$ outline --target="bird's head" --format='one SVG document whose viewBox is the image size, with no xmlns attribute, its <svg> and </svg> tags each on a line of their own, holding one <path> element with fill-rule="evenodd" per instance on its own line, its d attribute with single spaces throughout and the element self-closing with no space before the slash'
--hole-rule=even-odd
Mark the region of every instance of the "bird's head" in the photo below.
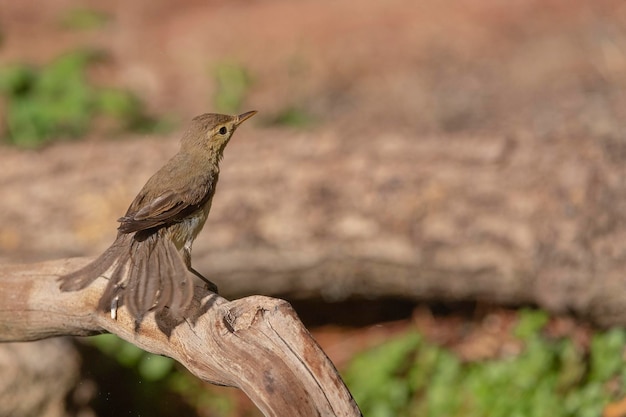
<svg viewBox="0 0 626 417">
<path fill-rule="evenodd" d="M 190 153 L 201 153 L 211 158 L 215 157 L 217 162 L 222 158 L 224 150 L 236 128 L 244 121 L 253 116 L 258 111 L 249 111 L 242 114 L 233 116 L 229 115 L 215 114 L 211 113 L 203 114 L 192 119 L 191 124 L 183 136 L 181 142 L 181 150 Z"/>
</svg>

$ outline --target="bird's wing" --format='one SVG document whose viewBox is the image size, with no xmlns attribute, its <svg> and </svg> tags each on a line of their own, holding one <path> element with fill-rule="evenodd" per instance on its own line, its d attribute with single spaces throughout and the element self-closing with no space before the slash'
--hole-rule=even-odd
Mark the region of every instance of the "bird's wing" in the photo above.
<svg viewBox="0 0 626 417">
<path fill-rule="evenodd" d="M 208 194 L 205 192 L 198 192 L 191 194 L 169 190 L 148 201 L 144 201 L 145 196 L 138 195 L 135 200 L 131 205 L 126 215 L 117 220 L 121 223 L 117 230 L 123 233 L 130 233 L 159 226 L 176 221 L 183 217 L 187 214 L 198 209 L 203 202 L 203 198 Z"/>
</svg>

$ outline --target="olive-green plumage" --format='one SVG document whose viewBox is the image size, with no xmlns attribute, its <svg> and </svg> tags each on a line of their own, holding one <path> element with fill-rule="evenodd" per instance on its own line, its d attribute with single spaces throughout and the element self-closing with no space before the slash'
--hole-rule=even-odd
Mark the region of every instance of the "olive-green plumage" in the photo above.
<svg viewBox="0 0 626 417">
<path fill-rule="evenodd" d="M 86 287 L 99 277 L 109 272 L 109 282 L 100 300 L 100 308 L 106 311 L 124 303 L 138 325 L 146 313 L 153 310 L 160 314 L 167 306 L 169 314 L 179 318 L 191 301 L 193 294 L 193 275 L 201 278 L 216 292 L 216 287 L 191 267 L 191 249 L 193 241 L 203 227 L 209 213 L 219 174 L 219 164 L 226 146 L 236 128 L 244 121 L 254 115 L 256 110 L 236 116 L 213 114 L 204 114 L 193 119 L 188 129 L 182 137 L 180 151 L 149 179 L 132 203 L 124 216 L 119 219 L 118 235 L 113 244 L 97 259 L 83 268 L 60 278 L 62 291 L 75 291 Z"/>
</svg>

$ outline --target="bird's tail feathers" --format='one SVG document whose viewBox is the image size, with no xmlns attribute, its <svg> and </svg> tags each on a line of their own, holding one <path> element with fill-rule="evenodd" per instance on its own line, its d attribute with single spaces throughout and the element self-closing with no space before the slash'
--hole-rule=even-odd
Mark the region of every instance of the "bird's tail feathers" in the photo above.
<svg viewBox="0 0 626 417">
<path fill-rule="evenodd" d="M 153 310 L 157 313 L 161 313 L 167 307 L 169 316 L 179 318 L 191 302 L 193 295 L 193 276 L 189 271 L 177 249 L 170 239 L 160 237 L 155 234 L 142 241 L 134 240 L 124 255 L 119 258 L 106 289 L 99 303 L 99 308 L 105 311 L 109 311 L 113 305 L 126 305 L 129 313 L 135 320 L 139 324 L 147 313 Z"/>
<path fill-rule="evenodd" d="M 80 270 L 61 277 L 61 290 L 66 291 L 75 291 L 85 288 L 99 277 L 110 271 L 109 281 L 99 301 L 99 309 L 107 312 L 125 304 L 129 313 L 135 320 L 138 326 L 148 312 L 154 310 L 157 314 L 166 311 L 167 315 L 178 320 L 190 304 L 193 297 L 193 284 L 194 276 L 188 269 L 182 257 L 171 240 L 156 233 L 140 241 L 132 239 L 132 235 L 123 235 L 100 257 Z M 128 237 L 133 240 L 119 241 Z"/>
<path fill-rule="evenodd" d="M 119 257 L 119 250 L 118 241 L 117 241 L 95 260 L 78 270 L 59 277 L 60 285 L 60 289 L 63 291 L 77 291 L 85 288 L 95 281 L 98 278 L 103 275 L 109 270 Z"/>
</svg>

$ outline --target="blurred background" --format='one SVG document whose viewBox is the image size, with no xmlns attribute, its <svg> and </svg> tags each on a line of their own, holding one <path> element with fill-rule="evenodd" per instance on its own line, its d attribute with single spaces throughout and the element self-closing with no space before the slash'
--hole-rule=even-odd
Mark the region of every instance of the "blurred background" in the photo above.
<svg viewBox="0 0 626 417">
<path fill-rule="evenodd" d="M 288 299 L 340 371 L 366 416 L 626 416 L 625 331 L 626 309 L 626 4 L 619 0 L 411 1 L 287 1 L 148 1 L 0 0 L 0 263 L 27 263 L 101 253 L 115 238 L 117 221 L 147 179 L 175 153 L 186 122 L 200 113 L 260 111 L 238 130 L 226 151 L 217 192 L 207 224 L 194 245 L 193 264 L 230 299 L 258 293 Z M 237 390 L 204 385 L 169 359 L 148 355 L 110 335 L 74 341 L 60 340 L 0 347 L 0 368 L 23 380 L 19 407 L 6 400 L 0 415 L 136 415 L 259 416 L 257 409 Z M 35 358 L 46 349 L 48 382 Z M 17 395 L 14 386 L 0 387 L 1 398 Z M 37 396 L 30 391 L 39 383 L 46 387 Z"/>
</svg>

